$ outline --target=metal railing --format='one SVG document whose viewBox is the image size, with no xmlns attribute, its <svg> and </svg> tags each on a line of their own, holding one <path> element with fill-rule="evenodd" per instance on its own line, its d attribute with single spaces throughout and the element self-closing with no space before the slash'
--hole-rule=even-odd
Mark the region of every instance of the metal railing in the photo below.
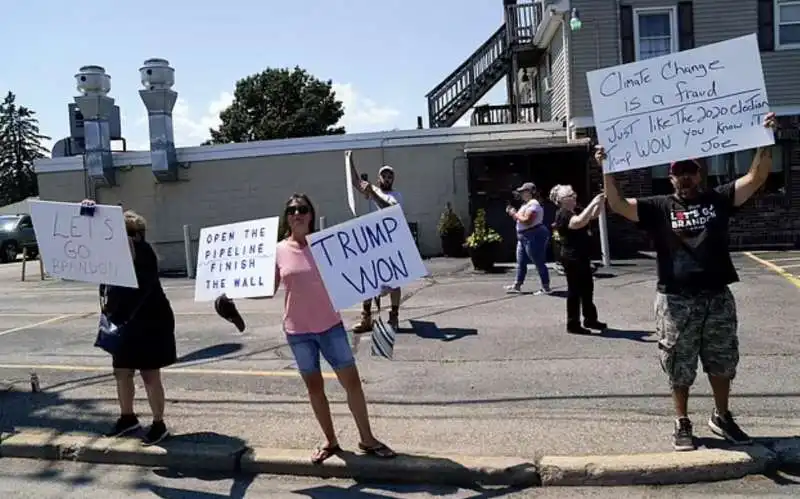
<svg viewBox="0 0 800 499">
<path fill-rule="evenodd" d="M 466 60 L 454 71 L 427 95 L 429 107 L 430 126 L 436 126 L 436 122 L 452 107 L 462 104 L 473 90 L 473 83 L 477 80 L 504 55 L 507 47 L 506 28 L 504 24 Z"/>
<path fill-rule="evenodd" d="M 538 27 L 543 17 L 542 3 L 523 3 L 521 4 L 511 5 L 507 6 L 506 18 L 507 36 L 510 43 L 520 45 L 532 44 Z"/>
<path fill-rule="evenodd" d="M 513 122 L 512 117 L 512 106 L 508 105 L 484 105 L 475 107 L 472 114 L 470 124 L 472 126 L 486 125 L 509 124 Z M 539 103 L 526 103 L 519 106 L 517 123 L 536 123 L 540 122 Z"/>
</svg>

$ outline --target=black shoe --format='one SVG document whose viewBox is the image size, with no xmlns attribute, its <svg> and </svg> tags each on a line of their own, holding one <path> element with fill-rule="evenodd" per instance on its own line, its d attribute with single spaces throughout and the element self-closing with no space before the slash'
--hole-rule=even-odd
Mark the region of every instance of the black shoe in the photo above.
<svg viewBox="0 0 800 499">
<path fill-rule="evenodd" d="M 608 325 L 606 323 L 598 321 L 599 320 L 594 320 L 592 321 L 584 321 L 583 325 L 585 326 L 583 327 L 590 329 L 599 330 L 601 331 L 607 329 Z"/>
<path fill-rule="evenodd" d="M 708 424 L 713 433 L 722 438 L 735 445 L 747 445 L 752 444 L 752 440 L 738 425 L 735 421 L 730 411 L 727 411 L 721 415 L 715 410 L 709 419 Z"/>
<path fill-rule="evenodd" d="M 239 332 L 244 332 L 246 326 L 242 317 L 238 311 L 234 301 L 223 294 L 215 299 L 214 306 L 218 315 L 224 319 L 234 324 Z"/>
<path fill-rule="evenodd" d="M 592 331 L 588 329 L 578 326 L 575 326 L 571 327 L 567 327 L 567 332 L 570 334 L 584 335 L 588 335 L 592 334 Z"/>
<path fill-rule="evenodd" d="M 159 422 L 154 422 L 143 439 L 144 445 L 154 445 L 162 441 L 170 435 L 163 421 L 157 421 Z"/>
<path fill-rule="evenodd" d="M 134 415 L 124 415 L 119 417 L 115 425 L 111 431 L 105 435 L 109 437 L 120 437 L 131 433 L 137 430 L 141 427 L 137 417 Z"/>
<path fill-rule="evenodd" d="M 675 427 L 673 435 L 673 446 L 675 451 L 691 451 L 696 449 L 693 436 L 692 423 L 688 418 L 680 418 L 675 421 Z"/>
</svg>

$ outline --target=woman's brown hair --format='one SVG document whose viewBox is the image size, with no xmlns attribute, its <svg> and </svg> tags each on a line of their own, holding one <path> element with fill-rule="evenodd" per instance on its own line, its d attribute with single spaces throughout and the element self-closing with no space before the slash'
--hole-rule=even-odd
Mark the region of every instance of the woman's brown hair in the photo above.
<svg viewBox="0 0 800 499">
<path fill-rule="evenodd" d="M 309 207 L 309 213 L 310 217 L 309 226 L 309 233 L 312 233 L 316 231 L 316 211 L 309 197 L 303 193 L 293 193 L 286 202 L 283 213 L 280 220 L 279 232 L 279 240 L 289 237 L 291 233 L 291 229 L 288 220 L 287 208 L 294 202 L 300 201 Z"/>
</svg>

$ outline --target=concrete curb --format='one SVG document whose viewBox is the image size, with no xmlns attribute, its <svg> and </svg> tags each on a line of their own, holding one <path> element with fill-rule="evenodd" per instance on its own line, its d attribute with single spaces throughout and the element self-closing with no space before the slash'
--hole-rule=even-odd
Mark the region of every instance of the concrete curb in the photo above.
<svg viewBox="0 0 800 499">
<path fill-rule="evenodd" d="M 518 458 L 446 456 L 429 456 L 401 455 L 393 459 L 379 459 L 345 451 L 331 458 L 321 465 L 312 465 L 309 460 L 310 454 L 308 450 L 291 450 L 255 448 L 244 453 L 241 463 L 241 470 L 245 472 L 309 476 L 329 478 L 364 479 L 383 481 L 396 481 L 433 484 L 462 485 L 476 484 L 527 487 L 539 485 L 539 478 L 535 464 Z"/>
<path fill-rule="evenodd" d="M 145 447 L 136 439 L 114 439 L 82 434 L 62 434 L 55 432 L 22 432 L 0 434 L 0 458 L 23 458 L 175 468 L 189 470 L 256 473 L 451 485 L 487 485 L 521 487 L 540 486 L 585 486 L 662 485 L 717 481 L 764 473 L 782 466 L 800 466 L 800 438 L 776 441 L 770 444 L 724 449 L 703 449 L 692 452 L 602 456 L 547 456 L 531 460 L 507 457 L 491 457 L 402 455 L 393 460 L 382 460 L 345 451 L 320 465 L 310 464 L 310 451 L 249 447 L 245 444 L 216 444 L 185 441 L 176 438 L 158 446 Z"/>
<path fill-rule="evenodd" d="M 735 448 L 730 450 L 714 449 L 701 449 L 691 452 L 681 452 L 608 456 L 584 456 L 580 457 L 544 456 L 538 463 L 542 484 L 546 486 L 641 485 L 658 485 L 708 482 L 740 478 L 747 475 L 763 473 L 777 462 L 777 455 L 762 445 L 754 445 L 746 448 Z"/>
</svg>

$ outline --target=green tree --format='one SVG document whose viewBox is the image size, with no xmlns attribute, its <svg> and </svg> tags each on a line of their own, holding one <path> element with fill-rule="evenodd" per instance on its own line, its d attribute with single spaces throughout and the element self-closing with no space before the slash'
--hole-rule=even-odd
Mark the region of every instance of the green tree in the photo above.
<svg viewBox="0 0 800 499">
<path fill-rule="evenodd" d="M 34 160 L 48 156 L 48 151 L 43 147 L 42 142 L 51 138 L 40 133 L 39 124 L 34 111 L 26 107 L 17 105 L 15 93 L 9 92 L 0 104 L 0 206 L 20 201 L 28 197 L 38 195 L 38 186 L 33 167 Z"/>
<path fill-rule="evenodd" d="M 260 73 L 243 78 L 236 83 L 233 103 L 220 113 L 221 125 L 218 130 L 210 129 L 211 139 L 203 144 L 218 144 L 338 134 L 346 133 L 344 127 L 335 127 L 344 114 L 343 104 L 336 97 L 330 80 L 323 82 L 299 67 L 292 69 L 268 68 Z"/>
</svg>

